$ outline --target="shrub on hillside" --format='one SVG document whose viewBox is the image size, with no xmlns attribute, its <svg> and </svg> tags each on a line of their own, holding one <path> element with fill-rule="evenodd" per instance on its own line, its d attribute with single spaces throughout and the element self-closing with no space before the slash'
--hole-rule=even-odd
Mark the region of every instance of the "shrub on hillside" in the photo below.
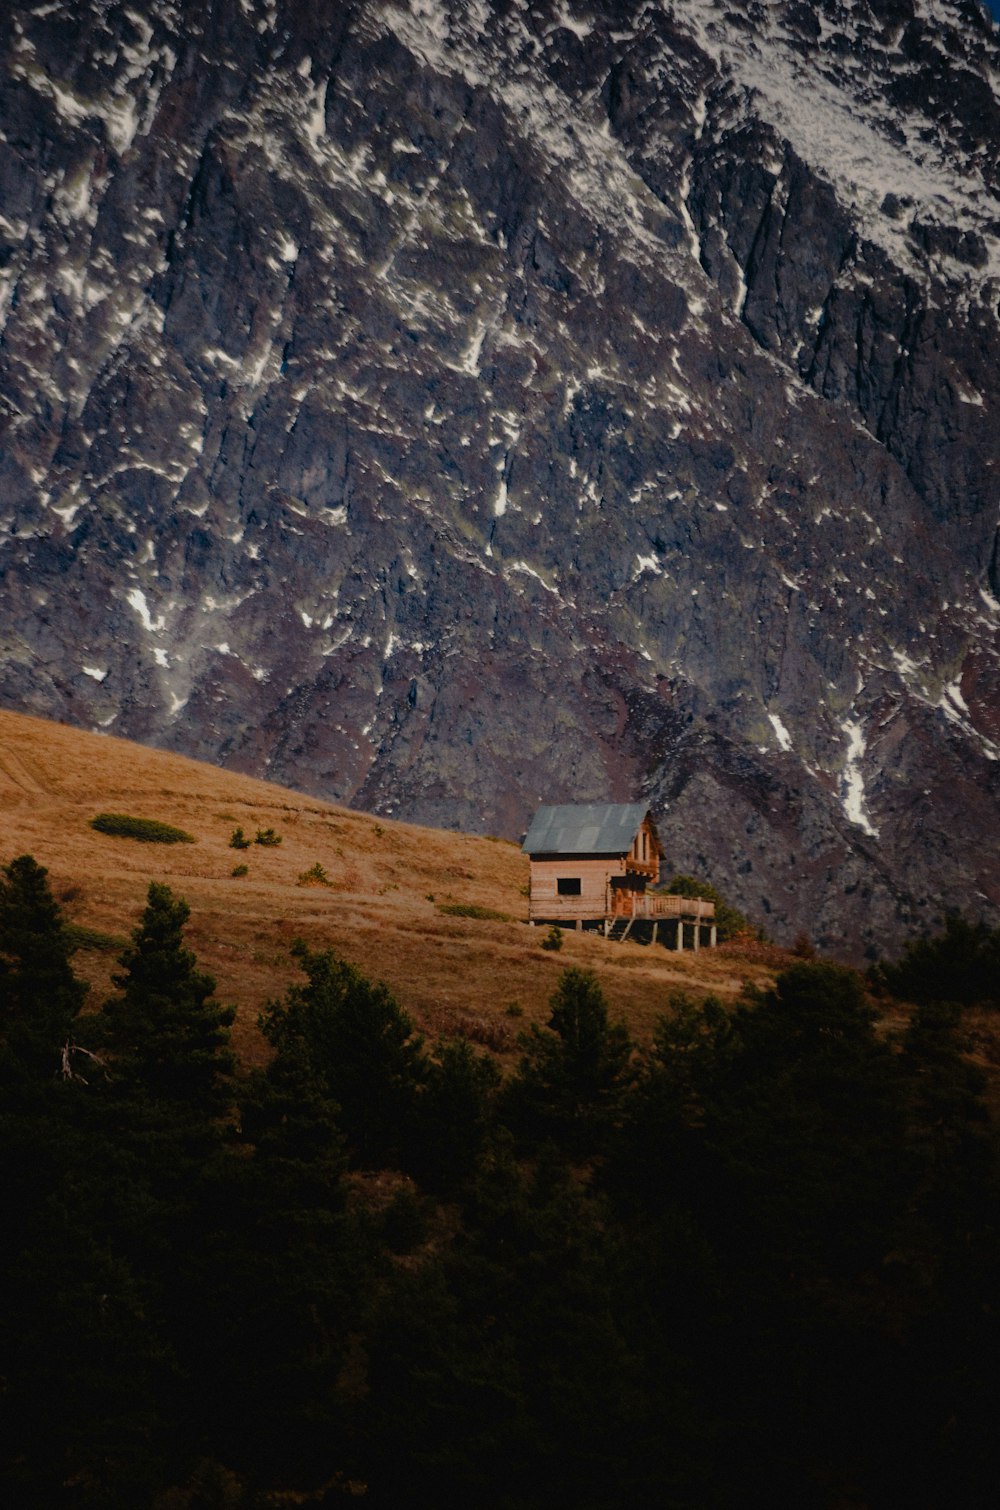
<svg viewBox="0 0 1000 1510">
<path fill-rule="evenodd" d="M 271 827 L 257 830 L 254 842 L 258 845 L 265 847 L 276 847 L 282 843 L 282 837 Z"/>
<path fill-rule="evenodd" d="M 934 1002 L 953 1002 L 964 1006 L 981 1003 L 1000 1007 L 1000 929 L 990 931 L 983 923 L 971 923 L 955 913 L 946 917 L 944 934 L 909 942 L 897 963 L 884 963 L 872 971 L 873 984 L 880 985 L 896 997 L 919 1004 Z"/>
<path fill-rule="evenodd" d="M 234 829 L 229 841 L 229 847 L 239 850 L 248 849 L 253 841 L 247 838 L 241 826 Z"/>
<path fill-rule="evenodd" d="M 143 842 L 171 844 L 176 843 L 196 843 L 195 837 L 183 830 L 160 821 L 116 813 L 101 813 L 91 820 L 90 826 L 97 831 L 111 836 L 132 838 Z"/>
<path fill-rule="evenodd" d="M 715 903 L 715 919 L 720 943 L 733 938 L 744 932 L 760 938 L 760 930 L 754 927 L 742 913 L 728 904 L 725 899 L 711 883 L 691 875 L 677 874 L 672 877 L 665 888 L 668 893 L 689 898 L 700 898 Z"/>
<path fill-rule="evenodd" d="M 87 951 L 119 954 L 127 942 L 122 936 L 107 933 L 87 926 L 67 922 L 64 926 L 65 936 L 69 943 L 71 951 Z"/>
<path fill-rule="evenodd" d="M 458 903 L 439 904 L 438 910 L 443 914 L 456 917 L 483 920 L 510 921 L 510 916 L 503 912 L 476 904 Z"/>
</svg>

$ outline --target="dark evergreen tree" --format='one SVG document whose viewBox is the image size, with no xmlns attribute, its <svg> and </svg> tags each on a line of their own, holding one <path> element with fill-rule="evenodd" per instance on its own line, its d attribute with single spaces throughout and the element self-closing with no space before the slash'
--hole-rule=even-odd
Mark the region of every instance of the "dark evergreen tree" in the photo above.
<svg viewBox="0 0 1000 1510">
<path fill-rule="evenodd" d="M 709 996 L 699 1002 L 680 991 L 669 997 L 669 1012 L 661 1015 L 655 1024 L 652 1044 L 640 1057 L 636 1083 L 628 1098 L 622 1134 L 616 1142 L 612 1163 L 605 1176 L 605 1184 L 621 1198 L 635 1199 L 641 1209 L 652 1215 L 693 1199 L 706 1188 L 704 1129 L 706 1111 L 714 1096 L 716 1086 L 738 1049 L 730 1014 L 717 997 Z"/>
<path fill-rule="evenodd" d="M 280 1056 L 292 1052 L 302 1055 L 326 1096 L 339 1107 L 339 1119 L 352 1163 L 365 1168 L 405 1164 L 407 1147 L 419 1124 L 421 1096 L 430 1071 L 420 1038 L 414 1034 L 412 1022 L 383 983 L 371 983 L 356 968 L 328 951 L 313 952 L 301 943 L 293 950 L 308 978 L 307 984 L 293 986 L 282 1002 L 271 1003 L 261 1018 L 262 1031 Z"/>
<path fill-rule="evenodd" d="M 440 1192 L 455 1192 L 474 1175 L 492 1130 L 501 1072 L 495 1060 L 487 1054 L 476 1054 L 465 1039 L 442 1044 L 428 1068 L 426 1088 L 421 1103 L 420 1125 L 413 1146 L 412 1168 L 424 1184 Z"/>
<path fill-rule="evenodd" d="M 199 1272 L 199 1306 L 208 1320 L 193 1365 L 201 1419 L 223 1461 L 267 1484 L 313 1488 L 345 1469 L 347 1402 L 340 1384 L 348 1343 L 362 1306 L 362 1294 L 372 1269 L 370 1249 L 344 1208 L 344 1141 L 336 1121 L 336 1107 L 326 1096 L 301 1047 L 293 1041 L 262 1071 L 256 1071 L 242 1089 L 234 1154 L 215 1190 L 215 1228 Z"/>
<path fill-rule="evenodd" d="M 907 945 L 898 963 L 883 963 L 873 971 L 873 980 L 899 998 L 916 1003 L 953 1002 L 966 1006 L 980 1003 L 1000 1007 L 1000 929 L 990 930 L 982 923 L 971 923 L 957 914 L 946 916 L 943 933 L 914 941 Z"/>
<path fill-rule="evenodd" d="M 573 967 L 564 971 L 550 1002 L 550 1017 L 545 1029 L 535 1025 L 521 1038 L 523 1054 L 505 1097 L 506 1114 L 515 1130 L 536 1140 L 554 1138 L 570 1152 L 583 1155 L 603 1152 L 620 1115 L 624 1094 L 631 1080 L 632 1045 L 625 1024 L 609 1022 L 607 1003 L 594 973 Z"/>
<path fill-rule="evenodd" d="M 164 1349 L 150 1306 L 151 1288 L 116 1244 L 115 1213 L 132 1207 L 137 1193 L 128 1176 L 129 1155 L 93 1114 L 103 1086 L 103 1067 L 75 1041 L 88 1024 L 77 1017 L 86 988 L 72 976 L 69 940 L 42 868 L 26 855 L 5 868 L 0 883 L 0 1196 L 5 1235 L 0 1247 L 0 1349 L 3 1407 L 0 1411 L 0 1496 L 7 1503 L 36 1507 L 62 1503 L 124 1507 L 147 1500 L 163 1466 L 156 1398 L 164 1377 Z"/>
<path fill-rule="evenodd" d="M 905 1112 L 901 1080 L 894 1056 L 875 1032 L 875 1017 L 856 972 L 835 964 L 803 962 L 780 974 L 773 989 L 751 996 L 733 1015 L 734 1049 L 714 1079 L 705 1117 L 706 1139 L 726 1174 L 734 1206 L 726 1219 L 731 1227 L 744 1223 L 744 1241 L 764 1244 L 777 1262 L 847 1275 L 882 1259 L 905 1186 L 905 1171 L 901 1166 Z"/>
<path fill-rule="evenodd" d="M 365 1404 L 369 1497 L 374 1506 L 433 1505 L 448 1510 L 474 1505 L 485 1510 L 535 1510 L 563 1503 L 584 1510 L 611 1510 L 611 1506 L 664 1504 L 661 1485 L 651 1501 L 633 1492 L 647 1465 L 632 1454 L 646 1411 L 636 1386 L 637 1365 L 617 1327 L 607 1281 L 601 1216 L 567 1171 L 562 1157 L 543 1155 L 526 1175 L 500 1144 L 489 1151 L 464 1207 L 467 1223 L 460 1240 L 396 1271 L 382 1286 L 368 1339 L 369 1391 Z M 655 1423 L 664 1440 L 673 1442 L 674 1421 Z"/>
<path fill-rule="evenodd" d="M 228 1049 L 228 1032 L 235 1010 L 218 1004 L 213 997 L 215 983 L 211 976 L 198 970 L 194 954 L 184 946 L 183 931 L 189 917 L 189 907 L 162 883 L 149 885 L 147 904 L 140 923 L 121 959 L 122 972 L 112 978 L 122 994 L 106 1002 L 101 1021 L 101 1041 L 112 1057 L 115 1082 L 154 1102 L 173 1103 L 188 1119 L 209 1120 L 223 1115 L 232 1095 L 228 1079 L 235 1063 Z"/>
<path fill-rule="evenodd" d="M 100 1134 L 114 1151 L 104 1196 L 103 1220 L 114 1232 L 115 1250 L 142 1282 L 151 1346 L 162 1348 L 165 1361 L 160 1406 L 181 1448 L 179 1467 L 196 1440 L 206 1401 L 202 1392 L 206 1341 L 215 1329 L 213 1263 L 237 1162 L 226 1155 L 227 1116 L 231 1109 L 233 1058 L 227 1043 L 234 1011 L 213 999 L 214 980 L 200 970 L 183 937 L 190 910 L 165 884 L 151 883 L 145 909 L 113 979 L 120 993 L 108 1001 L 94 1025 L 94 1039 L 107 1066 L 105 1083 L 95 1087 L 91 1115 Z"/>
<path fill-rule="evenodd" d="M 915 1167 L 903 1228 L 892 1256 L 891 1271 L 896 1292 L 905 1301 L 907 1354 L 892 1392 L 895 1436 L 906 1445 L 908 1503 L 989 1505 L 1000 1480 L 1000 1446 L 991 1425 L 1000 1411 L 1000 1381 L 995 1364 L 1000 1346 L 1000 1321 L 994 1299 L 1000 1288 L 1000 1171 L 997 1145 L 985 1099 L 987 1079 L 969 1054 L 973 1047 L 958 1004 L 930 1000 L 917 1008 L 902 1039 L 901 1065 L 908 1093 L 908 1149 Z"/>
<path fill-rule="evenodd" d="M 71 1042 L 75 1023 L 88 987 L 76 979 L 71 968 L 71 945 L 60 912 L 48 886 L 47 871 L 27 854 L 8 863 L 0 873 L 0 1073 L 4 1076 L 53 1076 L 72 1073 Z"/>
</svg>

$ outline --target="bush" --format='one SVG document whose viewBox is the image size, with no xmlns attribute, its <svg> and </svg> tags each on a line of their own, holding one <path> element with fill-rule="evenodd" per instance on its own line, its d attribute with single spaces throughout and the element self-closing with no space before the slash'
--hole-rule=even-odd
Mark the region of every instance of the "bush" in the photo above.
<svg viewBox="0 0 1000 1510">
<path fill-rule="evenodd" d="M 762 937 L 761 931 L 753 926 L 743 914 L 728 904 L 725 899 L 711 883 L 689 875 L 677 874 L 672 877 L 665 889 L 669 894 L 701 899 L 715 903 L 715 917 L 719 941 L 724 942 L 744 932 L 758 938 Z"/>
<path fill-rule="evenodd" d="M 276 833 L 273 828 L 269 827 L 266 829 L 259 829 L 257 830 L 254 842 L 259 845 L 265 847 L 276 847 L 282 843 L 282 836 Z"/>
<path fill-rule="evenodd" d="M 452 916 L 482 920 L 511 921 L 510 915 L 490 908 L 474 904 L 456 903 L 439 904 L 438 909 L 441 913 Z"/>
<path fill-rule="evenodd" d="M 557 925 L 553 924 L 550 927 L 545 937 L 541 942 L 540 948 L 549 951 L 558 951 L 562 948 L 563 942 L 563 932 Z"/>
<path fill-rule="evenodd" d="M 181 829 L 159 821 L 115 813 L 101 813 L 91 820 L 90 826 L 98 832 L 118 837 L 125 837 L 145 842 L 170 844 L 177 843 L 196 843 L 195 837 Z"/>
<path fill-rule="evenodd" d="M 231 877 L 243 877 L 249 874 L 249 866 L 245 863 L 241 863 L 234 866 L 231 871 Z"/>
<path fill-rule="evenodd" d="M 239 850 L 243 850 L 249 848 L 252 842 L 245 835 L 242 827 L 237 827 L 233 832 L 229 841 L 229 847 Z"/>
<path fill-rule="evenodd" d="M 71 951 L 87 951 L 119 954 L 128 941 L 120 936 L 106 933 L 83 925 L 68 923 L 64 925 L 64 932 Z"/>
<path fill-rule="evenodd" d="M 297 879 L 297 886 L 314 886 L 318 885 L 330 887 L 332 883 L 324 867 L 317 861 L 307 870 L 301 873 Z"/>
<path fill-rule="evenodd" d="M 983 923 L 972 923 L 956 914 L 946 916 L 944 934 L 922 938 L 907 944 L 900 960 L 894 964 L 886 962 L 872 971 L 873 984 L 880 985 L 896 997 L 918 1004 L 934 1002 L 953 1002 L 961 1005 L 984 1004 L 1000 1007 L 1000 929 L 991 931 Z"/>
</svg>

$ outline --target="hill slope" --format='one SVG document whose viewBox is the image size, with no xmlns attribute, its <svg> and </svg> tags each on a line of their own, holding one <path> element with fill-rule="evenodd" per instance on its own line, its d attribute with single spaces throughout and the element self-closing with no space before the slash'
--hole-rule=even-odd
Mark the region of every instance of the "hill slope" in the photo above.
<svg viewBox="0 0 1000 1510">
<path fill-rule="evenodd" d="M 760 961 L 725 949 L 695 958 L 569 934 L 559 955 L 540 950 L 541 933 L 526 925 L 527 862 L 511 844 L 381 820 L 177 756 L 0 711 L 0 798 L 4 819 L 0 860 L 28 851 L 44 866 L 71 922 L 119 937 L 135 925 L 150 879 L 166 882 L 191 905 L 190 941 L 202 965 L 217 976 L 220 997 L 238 1005 L 236 1039 L 244 1055 L 256 1055 L 255 1014 L 269 997 L 279 996 L 298 973 L 288 946 L 299 935 L 315 947 L 331 947 L 371 975 L 385 980 L 427 1031 L 477 1037 L 499 1050 L 512 1047 L 520 1021 L 505 1012 L 515 1000 L 528 1020 L 544 1020 L 547 1001 L 566 963 L 596 969 L 613 1007 L 641 1033 L 664 1006 L 669 990 L 715 991 L 731 999 L 744 980 L 768 977 Z M 195 836 L 197 844 L 161 845 L 102 835 L 89 825 L 100 811 L 121 812 L 174 824 Z M 93 982 L 97 998 L 109 988 L 114 953 L 86 948 L 77 955 L 77 970 Z M 281 834 L 281 846 L 233 851 L 228 840 L 237 825 L 250 837 L 269 826 Z M 441 913 L 438 906 L 457 902 L 505 913 L 509 921 L 468 919 Z M 329 875 L 330 886 L 302 885 L 298 879 L 318 862 Z M 230 874 L 240 862 L 249 865 L 246 878 Z"/>
</svg>

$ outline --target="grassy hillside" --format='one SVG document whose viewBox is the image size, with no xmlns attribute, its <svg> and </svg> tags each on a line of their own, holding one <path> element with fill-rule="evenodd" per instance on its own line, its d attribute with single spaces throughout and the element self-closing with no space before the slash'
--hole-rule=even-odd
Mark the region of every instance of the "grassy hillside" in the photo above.
<svg viewBox="0 0 1000 1510">
<path fill-rule="evenodd" d="M 257 1056 L 256 1014 L 298 974 L 288 948 L 296 937 L 336 950 L 367 973 L 386 981 L 423 1029 L 434 1034 L 458 1031 L 503 1052 L 526 1020 L 542 1020 L 559 974 L 567 964 L 585 965 L 598 973 L 612 1007 L 641 1035 L 675 988 L 735 998 L 746 980 L 769 980 L 775 960 L 730 946 L 695 956 L 569 933 L 559 954 L 541 950 L 542 931 L 527 927 L 527 862 L 515 845 L 371 817 L 269 784 L 127 742 L 0 710 L 0 861 L 27 852 L 48 868 L 54 892 L 74 925 L 121 938 L 137 921 L 149 880 L 163 880 L 188 901 L 192 914 L 189 938 L 201 964 L 217 976 L 220 996 L 237 1005 L 236 1044 L 247 1058 Z M 156 844 L 94 831 L 90 820 L 106 811 L 173 825 L 193 836 L 197 843 Z M 75 968 L 92 983 L 95 1006 L 109 987 L 115 952 L 83 934 Z M 258 830 L 275 829 L 281 845 L 233 850 L 228 841 L 238 826 L 251 841 Z M 440 910 L 458 903 L 502 913 L 507 920 L 459 917 Z M 303 884 L 300 878 L 319 864 L 329 884 Z"/>
</svg>

